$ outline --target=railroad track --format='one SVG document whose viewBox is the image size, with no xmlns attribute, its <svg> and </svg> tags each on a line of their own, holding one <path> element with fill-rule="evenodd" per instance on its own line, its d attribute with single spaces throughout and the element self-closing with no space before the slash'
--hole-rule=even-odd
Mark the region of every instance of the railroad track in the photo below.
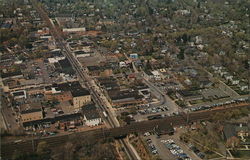
<svg viewBox="0 0 250 160">
<path fill-rule="evenodd" d="M 64 41 L 58 30 L 54 27 L 49 18 L 47 14 L 38 4 L 36 0 L 33 0 L 31 1 L 33 5 L 37 10 L 41 16 L 45 21 L 49 27 L 52 32 L 53 37 L 54 36 L 63 52 L 66 57 L 70 62 L 72 66 L 75 70 L 80 79 L 84 82 L 91 92 L 94 100 L 97 103 L 101 110 L 103 110 L 109 113 L 109 110 L 106 109 L 105 104 L 100 97 L 93 88 L 90 77 L 85 73 L 86 69 L 83 68 L 79 62 L 74 56 L 71 52 L 71 51 L 68 45 Z M 119 140 L 124 142 L 120 143 L 122 145 L 123 145 L 128 156 L 131 160 L 135 159 L 134 156 L 131 151 L 132 150 L 128 151 L 129 149 L 128 144 L 123 140 Z M 114 127 L 112 128 L 119 126 L 119 124 L 115 124 L 115 122 L 112 118 L 110 113 L 106 121 L 111 125 L 109 126 Z M 132 159 L 130 158 L 133 157 Z"/>
<path fill-rule="evenodd" d="M 122 135 L 126 135 L 132 133 L 139 133 L 151 130 L 156 126 L 177 125 L 183 125 L 187 124 L 186 120 L 188 115 L 178 116 L 170 117 L 159 120 L 148 121 L 146 122 L 134 123 L 130 125 L 122 127 L 117 127 L 112 119 L 109 116 L 107 120 L 112 128 L 104 130 L 104 129 L 93 131 L 89 134 L 82 132 L 71 135 L 67 135 L 47 138 L 41 139 L 36 139 L 32 142 L 31 140 L 27 141 L 16 144 L 12 143 L 6 144 L 1 145 L 2 150 L 1 151 L 1 156 L 6 159 L 12 156 L 15 151 L 26 152 L 30 153 L 36 147 L 38 143 L 42 141 L 46 141 L 49 147 L 55 147 L 61 145 L 70 140 L 70 137 L 77 135 L 79 139 L 81 138 L 85 138 L 88 136 L 93 136 L 97 138 L 110 137 L 118 137 Z M 101 110 L 109 112 L 108 111 L 103 103 L 103 102 L 94 89 L 90 87 L 91 85 L 91 80 L 85 72 L 83 72 L 81 65 L 71 53 L 70 49 L 64 41 L 57 29 L 52 25 L 46 12 L 38 5 L 36 0 L 31 0 L 32 3 L 49 27 L 52 34 L 57 41 L 59 46 L 62 50 L 65 56 L 70 62 L 72 66 L 78 74 L 79 78 L 83 80 L 89 88 L 94 98 L 95 102 L 99 105 Z M 190 115 L 189 118 L 190 122 L 194 121 L 210 119 L 211 115 L 207 112 L 203 112 L 205 113 L 200 113 L 196 115 Z M 135 159 L 133 154 L 124 140 L 120 139 L 119 143 L 124 146 L 125 151 L 127 154 L 129 159 Z"/>
<path fill-rule="evenodd" d="M 118 137 L 125 136 L 132 133 L 143 133 L 148 131 L 152 131 L 156 126 L 164 127 L 169 126 L 174 126 L 187 125 L 187 115 L 177 115 L 179 116 L 175 116 L 167 117 L 163 119 L 154 120 L 150 121 L 136 122 L 126 126 L 107 129 L 98 129 L 91 131 L 74 133 L 74 134 L 59 136 L 51 137 L 40 139 L 35 139 L 34 142 L 34 146 L 36 147 L 38 143 L 42 141 L 46 141 L 50 148 L 57 147 L 57 146 L 62 145 L 68 141 L 72 138 L 76 137 L 80 140 L 81 139 L 88 138 L 88 136 L 90 136 L 96 138 L 105 138 L 112 137 L 116 138 Z M 30 153 L 33 149 L 31 140 L 30 140 L 16 144 L 12 143 L 9 143 L 1 144 L 1 154 L 2 158 L 10 158 L 15 151 L 16 150 L 24 153 L 26 152 Z M 214 114 L 232 110 L 240 108 L 250 108 L 250 107 L 249 103 L 248 105 L 238 106 L 237 107 L 225 108 L 217 110 L 206 111 L 204 112 L 190 113 L 189 118 L 189 122 L 193 122 L 206 120 L 210 120 Z M 126 151 L 126 146 L 124 147 Z M 129 153 L 129 148 L 128 151 Z"/>
</svg>

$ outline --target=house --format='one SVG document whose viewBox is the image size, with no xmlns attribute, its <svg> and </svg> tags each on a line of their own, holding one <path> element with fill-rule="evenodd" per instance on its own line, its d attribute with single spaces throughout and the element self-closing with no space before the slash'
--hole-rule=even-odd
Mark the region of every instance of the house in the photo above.
<svg viewBox="0 0 250 160">
<path fill-rule="evenodd" d="M 95 105 L 93 104 L 89 104 L 87 105 L 86 105 L 82 107 L 82 111 L 85 122 L 86 125 L 91 127 L 95 126 L 99 126 L 97 125 L 101 124 L 102 120 L 99 114 Z"/>
<path fill-rule="evenodd" d="M 134 53 L 135 54 L 130 54 L 130 58 L 133 59 L 138 59 L 138 54 Z"/>
<path fill-rule="evenodd" d="M 240 85 L 239 86 L 241 91 L 248 90 L 249 88 L 248 89 L 248 84 L 243 82 L 242 82 L 238 84 Z"/>
<path fill-rule="evenodd" d="M 248 137 L 250 134 L 250 125 L 247 124 L 249 123 L 228 123 L 224 125 L 223 130 L 223 134 L 225 139 L 228 140 L 233 137 L 239 137 L 243 136 L 244 137 Z"/>
<path fill-rule="evenodd" d="M 91 102 L 91 97 L 90 93 L 87 89 L 83 88 L 79 89 L 73 90 L 71 92 L 73 99 L 73 103 L 74 109 L 80 109 L 81 107 L 82 106 Z"/>
<path fill-rule="evenodd" d="M 227 74 L 229 73 L 225 70 L 219 70 L 219 73 L 221 77 L 222 77 Z"/>
<path fill-rule="evenodd" d="M 242 137 L 243 136 L 244 137 L 248 137 L 250 133 L 248 132 L 250 132 L 250 128 L 247 127 L 250 127 L 246 124 L 244 124 L 240 123 L 239 125 L 235 127 L 235 130 L 237 134 L 237 136 Z"/>
<path fill-rule="evenodd" d="M 161 73 L 160 75 L 159 71 L 156 70 L 151 72 L 152 73 L 154 78 L 156 81 L 160 81 L 161 79 Z"/>
<path fill-rule="evenodd" d="M 240 81 L 237 79 L 232 79 L 231 81 L 232 85 L 238 85 Z"/>
<path fill-rule="evenodd" d="M 215 70 L 222 70 L 223 68 L 223 66 L 219 65 L 214 65 L 211 67 Z"/>
<path fill-rule="evenodd" d="M 121 61 L 120 63 L 119 61 L 119 66 L 120 68 L 125 67 L 127 67 L 127 64 L 125 62 Z"/>
<path fill-rule="evenodd" d="M 37 108 L 39 109 L 32 109 L 21 111 L 21 118 L 22 122 L 27 122 L 32 121 L 39 120 L 43 119 L 43 113 L 41 108 Z"/>
<path fill-rule="evenodd" d="M 228 82 L 228 80 L 232 81 L 233 77 L 233 76 L 229 74 L 225 74 L 227 75 L 224 75 L 225 78 Z"/>
</svg>

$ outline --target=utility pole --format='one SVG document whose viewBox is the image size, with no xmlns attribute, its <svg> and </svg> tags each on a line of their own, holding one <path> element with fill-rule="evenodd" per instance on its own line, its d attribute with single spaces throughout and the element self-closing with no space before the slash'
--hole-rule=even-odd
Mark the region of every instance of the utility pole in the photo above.
<svg viewBox="0 0 250 160">
<path fill-rule="evenodd" d="M 33 152 L 35 152 L 34 141 L 34 132 L 32 132 L 32 148 Z"/>
<path fill-rule="evenodd" d="M 189 109 L 187 112 L 187 120 L 186 121 L 188 125 L 189 122 Z"/>
</svg>

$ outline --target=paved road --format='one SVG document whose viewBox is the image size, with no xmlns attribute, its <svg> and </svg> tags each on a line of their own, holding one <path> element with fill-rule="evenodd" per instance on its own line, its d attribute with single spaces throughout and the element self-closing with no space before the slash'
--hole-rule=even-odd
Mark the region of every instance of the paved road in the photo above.
<svg viewBox="0 0 250 160">
<path fill-rule="evenodd" d="M 52 24 L 47 14 L 41 7 L 41 5 L 39 5 L 37 0 L 32 0 L 31 2 L 40 15 L 47 24 L 50 29 L 51 33 L 57 42 L 57 43 L 61 49 L 65 51 L 64 54 L 70 62 L 72 66 L 75 70 L 80 80 L 86 84 L 92 94 L 93 100 L 97 103 L 99 107 L 108 113 L 109 113 L 107 118 L 110 124 L 110 126 L 115 127 L 119 127 L 119 123 L 116 118 L 113 114 L 112 110 L 108 110 L 113 107 L 106 107 L 111 105 L 106 103 L 108 102 L 100 96 L 97 90 L 96 85 L 93 79 L 90 78 L 86 72 L 87 70 L 88 69 L 84 68 L 71 51 L 69 45 L 64 40 L 61 35 L 60 31 L 58 31 L 56 27 Z M 139 155 L 133 151 L 127 141 L 123 140 L 119 140 L 120 144 L 125 147 L 124 148 L 125 152 L 128 156 L 129 159 L 140 159 L 141 158 L 137 156 Z"/>
<path fill-rule="evenodd" d="M 158 87 L 156 86 L 145 77 L 147 77 L 145 72 L 139 72 L 133 61 L 124 53 L 124 55 L 128 60 L 132 62 L 132 66 L 134 70 L 134 71 L 138 76 L 142 78 L 144 83 L 149 87 L 150 87 L 151 91 L 157 98 L 161 102 L 154 104 L 152 105 L 156 107 L 159 106 L 168 106 L 169 110 L 168 112 L 171 113 L 180 111 L 180 107 L 167 95 Z"/>
<path fill-rule="evenodd" d="M 245 98 L 249 98 L 250 96 L 250 94 L 246 95 L 236 96 L 235 97 L 225 98 L 217 100 L 213 100 L 212 102 L 207 102 L 196 104 L 193 105 L 188 108 L 194 108 L 200 106 L 209 105 L 213 104 L 220 103 L 228 101 L 235 99 Z"/>
<path fill-rule="evenodd" d="M 6 129 L 10 131 L 18 130 L 19 129 L 19 125 L 16 121 L 15 118 L 16 120 L 16 116 L 12 114 L 14 113 L 14 112 L 11 107 L 8 107 L 7 103 L 8 105 L 8 103 L 6 99 L 1 97 L 1 112 L 3 120 L 5 124 Z"/>
<path fill-rule="evenodd" d="M 160 104 L 153 105 L 156 106 L 167 106 L 169 110 L 169 111 L 167 112 L 171 114 L 175 112 L 180 112 L 181 110 L 179 106 L 167 95 L 163 92 L 162 91 L 161 89 L 156 86 L 151 82 L 145 78 L 144 79 L 145 84 L 147 84 L 153 92 L 154 93 L 159 97 L 160 97 Z M 144 74 L 146 74 L 145 72 Z"/>
<path fill-rule="evenodd" d="M 200 69 L 207 73 L 210 79 L 215 82 L 219 82 L 219 88 L 220 88 L 225 92 L 231 97 L 235 97 L 240 95 L 230 87 L 227 85 L 222 81 L 218 78 L 216 77 L 202 66 L 193 60 L 191 57 L 187 56 L 185 57 L 187 58 L 191 61 L 189 62 L 195 65 Z"/>
</svg>

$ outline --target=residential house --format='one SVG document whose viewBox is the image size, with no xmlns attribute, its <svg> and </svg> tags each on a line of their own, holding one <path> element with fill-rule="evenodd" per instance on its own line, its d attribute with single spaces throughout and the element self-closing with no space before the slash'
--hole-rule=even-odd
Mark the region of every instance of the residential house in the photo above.
<svg viewBox="0 0 250 160">
<path fill-rule="evenodd" d="M 224 77 L 228 82 L 229 80 L 232 81 L 233 77 L 233 76 L 229 74 L 225 74 L 227 75 L 224 75 Z"/>
<path fill-rule="evenodd" d="M 138 54 L 134 53 L 135 54 L 130 54 L 130 58 L 133 59 L 138 59 Z"/>
<path fill-rule="evenodd" d="M 238 84 L 240 88 L 241 91 L 248 90 L 249 88 L 247 83 L 242 82 Z"/>
<path fill-rule="evenodd" d="M 243 136 L 244 137 L 248 137 L 250 133 L 250 129 L 248 125 L 246 124 L 241 123 L 235 127 L 235 130 L 237 134 L 237 136 L 242 137 Z"/>
<path fill-rule="evenodd" d="M 237 79 L 232 79 L 231 81 L 232 85 L 238 85 L 240 81 Z"/>
<path fill-rule="evenodd" d="M 225 139 L 228 140 L 233 137 L 248 137 L 250 134 L 250 125 L 247 123 L 226 123 L 223 127 L 223 134 Z"/>
<path fill-rule="evenodd" d="M 156 70 L 151 72 L 152 73 L 154 78 L 156 81 L 160 81 L 162 79 L 161 76 L 160 72 Z"/>
</svg>

